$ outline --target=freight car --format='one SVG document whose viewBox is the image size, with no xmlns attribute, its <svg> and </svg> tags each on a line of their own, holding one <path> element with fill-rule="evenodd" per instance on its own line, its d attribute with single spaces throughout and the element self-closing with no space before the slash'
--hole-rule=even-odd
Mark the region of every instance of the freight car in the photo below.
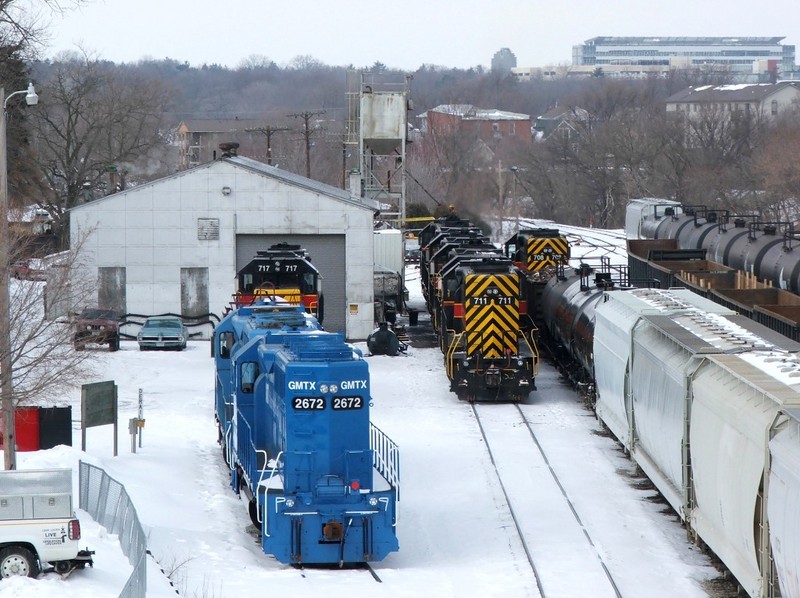
<svg viewBox="0 0 800 598">
<path fill-rule="evenodd" d="M 738 217 L 732 218 L 726 213 L 718 214 L 701 206 L 681 206 L 671 202 L 664 204 L 656 200 L 637 200 L 629 204 L 627 216 L 629 265 L 632 277 L 640 282 L 655 281 L 663 288 L 679 286 L 688 288 L 712 300 L 732 308 L 795 340 L 800 340 L 800 296 L 796 293 L 800 280 L 800 254 L 792 248 L 798 244 L 790 226 L 773 223 L 761 223 L 752 218 Z"/>
<path fill-rule="evenodd" d="M 233 309 L 250 304 L 258 297 L 274 298 L 279 297 L 292 304 L 301 305 L 322 323 L 324 316 L 324 297 L 322 291 L 322 277 L 318 270 L 312 263 L 308 252 L 299 245 L 279 243 L 271 246 L 266 250 L 258 251 L 255 257 L 237 273 L 237 289 L 230 304 Z"/>
<path fill-rule="evenodd" d="M 800 524 L 796 516 L 800 486 L 795 466 L 800 460 L 800 436 L 798 432 L 800 345 L 686 289 L 609 289 L 600 278 L 590 278 L 586 268 L 579 268 L 565 276 L 551 279 L 544 293 L 543 315 L 564 347 L 585 370 L 586 377 L 593 380 L 596 413 L 669 502 L 695 538 L 705 543 L 725 564 L 747 594 L 754 598 L 797 597 Z"/>
<path fill-rule="evenodd" d="M 397 446 L 370 421 L 370 384 L 367 364 L 358 351 L 339 334 L 321 331 L 318 321 L 301 307 L 261 298 L 228 314 L 215 329 L 213 349 L 216 369 L 216 411 L 220 440 L 231 474 L 231 488 L 247 497 L 251 519 L 260 532 L 262 549 L 284 564 L 345 564 L 380 560 L 399 548 L 395 527 L 399 500 L 399 452 Z"/>
<path fill-rule="evenodd" d="M 534 389 L 539 366 L 539 354 L 536 342 L 536 329 L 528 315 L 527 287 L 524 272 L 470 222 L 450 216 L 430 223 L 420 232 L 421 260 L 420 266 L 422 290 L 443 355 L 451 390 L 462 400 L 521 401 Z"/>
</svg>

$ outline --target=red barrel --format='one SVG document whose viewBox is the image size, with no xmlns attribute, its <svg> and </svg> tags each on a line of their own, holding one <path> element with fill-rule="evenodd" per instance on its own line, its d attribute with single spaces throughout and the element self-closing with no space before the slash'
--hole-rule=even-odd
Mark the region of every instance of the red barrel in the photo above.
<svg viewBox="0 0 800 598">
<path fill-rule="evenodd" d="M 15 409 L 15 426 L 17 450 L 21 452 L 30 451 L 36 451 L 40 449 L 40 428 L 39 407 L 19 407 Z"/>
</svg>

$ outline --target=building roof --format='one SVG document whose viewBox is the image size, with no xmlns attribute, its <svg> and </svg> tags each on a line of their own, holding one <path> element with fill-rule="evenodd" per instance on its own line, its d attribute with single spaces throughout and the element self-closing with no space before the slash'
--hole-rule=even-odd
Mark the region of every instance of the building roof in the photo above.
<svg viewBox="0 0 800 598">
<path fill-rule="evenodd" d="M 584 43 L 588 45 L 609 45 L 614 44 L 629 45 L 724 45 L 777 44 L 786 37 L 656 37 L 632 37 L 600 36 L 588 39 Z"/>
<path fill-rule="evenodd" d="M 436 112 L 458 116 L 465 120 L 486 120 L 490 121 L 505 120 L 531 120 L 530 115 L 520 113 L 516 113 L 494 109 L 485 109 L 477 108 L 470 104 L 444 104 L 431 109 L 430 112 Z"/>
<path fill-rule="evenodd" d="M 232 119 L 187 119 L 181 122 L 178 127 L 178 131 L 182 133 L 226 133 L 239 131 L 239 132 L 266 127 L 266 119 L 246 119 L 234 118 Z"/>
<path fill-rule="evenodd" d="M 335 199 L 374 211 L 378 211 L 380 207 L 379 202 L 368 198 L 353 197 L 349 191 L 296 174 L 243 156 L 222 157 L 222 160 L 232 163 L 247 169 L 279 180 L 285 183 L 325 195 Z"/>
<path fill-rule="evenodd" d="M 556 106 L 550 109 L 536 119 L 549 120 L 563 120 L 571 118 L 575 118 L 584 119 L 588 118 L 588 112 L 584 109 L 578 107 L 566 105 L 567 106 Z"/>
<path fill-rule="evenodd" d="M 782 82 L 774 84 L 742 84 L 713 86 L 709 85 L 698 87 L 689 87 L 678 92 L 666 99 L 666 103 L 694 103 L 717 102 L 760 102 L 778 91 L 787 87 L 792 87 L 800 89 L 797 82 Z"/>
<path fill-rule="evenodd" d="M 355 197 L 348 191 L 271 166 L 250 158 L 239 156 L 226 156 L 217 160 L 205 163 L 138 186 L 105 196 L 93 201 L 75 206 L 70 210 L 79 210 L 83 207 L 92 205 L 98 202 L 120 197 L 128 193 L 155 185 L 165 180 L 183 176 L 209 168 L 216 163 L 223 162 L 242 168 L 254 173 L 278 180 L 286 184 L 305 189 L 345 203 L 375 212 L 380 211 L 380 205 L 377 201 L 367 198 Z"/>
</svg>

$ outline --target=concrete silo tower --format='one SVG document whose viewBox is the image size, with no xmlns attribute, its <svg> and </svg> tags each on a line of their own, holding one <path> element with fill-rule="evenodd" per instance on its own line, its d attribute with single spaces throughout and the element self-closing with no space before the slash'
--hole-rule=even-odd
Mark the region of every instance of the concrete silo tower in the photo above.
<svg viewBox="0 0 800 598">
<path fill-rule="evenodd" d="M 359 162 L 358 173 L 351 173 L 351 189 L 354 184 L 360 185 L 360 194 L 383 204 L 382 214 L 386 220 L 398 219 L 398 229 L 405 220 L 406 173 L 405 169 L 408 128 L 409 95 L 408 84 L 410 77 L 401 74 L 361 73 L 358 81 L 353 80 L 357 77 L 353 73 L 348 86 L 349 112 L 347 139 L 352 145 L 358 144 Z"/>
</svg>

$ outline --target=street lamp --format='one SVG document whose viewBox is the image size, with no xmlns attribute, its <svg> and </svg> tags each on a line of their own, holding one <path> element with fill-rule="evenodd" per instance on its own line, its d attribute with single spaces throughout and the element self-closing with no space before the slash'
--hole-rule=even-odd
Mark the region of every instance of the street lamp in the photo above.
<svg viewBox="0 0 800 598">
<path fill-rule="evenodd" d="M 16 469 L 16 460 L 15 417 L 13 399 L 12 360 L 10 326 L 11 322 L 9 277 L 10 263 L 10 245 L 8 223 L 9 204 L 8 199 L 7 138 L 7 104 L 12 97 L 26 93 L 26 102 L 29 106 L 38 104 L 38 97 L 31 82 L 26 90 L 16 91 L 6 97 L 4 88 L 0 87 L 0 98 L 3 108 L 0 120 L 0 394 L 2 406 L 4 451 L 4 470 Z"/>
</svg>

